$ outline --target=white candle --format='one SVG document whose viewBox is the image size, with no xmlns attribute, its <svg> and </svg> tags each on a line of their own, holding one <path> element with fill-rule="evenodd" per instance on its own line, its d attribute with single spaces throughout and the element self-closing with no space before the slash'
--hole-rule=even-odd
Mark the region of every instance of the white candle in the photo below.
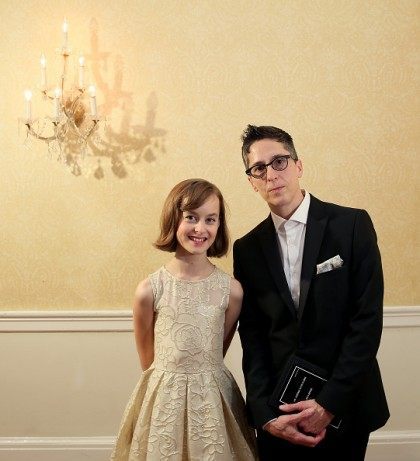
<svg viewBox="0 0 420 461">
<path fill-rule="evenodd" d="M 61 90 L 58 88 L 57 87 L 54 91 L 54 116 L 55 118 L 59 118 L 60 116 L 60 102 Z"/>
<path fill-rule="evenodd" d="M 90 103 L 90 110 L 92 118 L 95 119 L 97 118 L 97 114 L 96 95 L 96 90 L 94 85 L 90 85 L 89 87 Z"/>
<path fill-rule="evenodd" d="M 25 116 L 27 123 L 30 123 L 32 118 L 31 101 L 32 96 L 32 92 L 29 90 L 25 90 L 24 94 L 25 102 L 26 100 L 25 107 Z"/>
<path fill-rule="evenodd" d="M 66 51 L 68 46 L 68 24 L 67 19 L 64 19 L 63 26 L 62 24 L 63 38 L 63 50 Z"/>
<path fill-rule="evenodd" d="M 79 59 L 79 71 L 78 75 L 79 85 L 78 84 L 79 89 L 83 89 L 84 87 L 84 72 L 85 60 L 84 56 L 80 56 Z"/>
<path fill-rule="evenodd" d="M 44 91 L 47 89 L 47 85 L 46 66 L 46 59 L 44 54 L 42 54 L 40 59 L 41 71 L 41 90 Z"/>
</svg>

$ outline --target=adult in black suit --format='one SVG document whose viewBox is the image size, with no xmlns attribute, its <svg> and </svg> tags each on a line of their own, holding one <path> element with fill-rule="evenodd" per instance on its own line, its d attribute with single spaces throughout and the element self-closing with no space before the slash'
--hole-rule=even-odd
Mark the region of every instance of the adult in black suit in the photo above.
<svg viewBox="0 0 420 461">
<path fill-rule="evenodd" d="M 289 456 L 304 455 L 309 460 L 363 460 L 370 432 L 384 425 L 390 415 L 388 409 L 376 356 L 382 331 L 383 301 L 383 279 L 380 255 L 372 223 L 366 211 L 323 202 L 299 188 L 299 180 L 303 173 L 303 166 L 297 156 L 291 136 L 279 128 L 248 126 L 243 135 L 243 158 L 251 185 L 269 205 L 271 215 L 233 245 L 234 273 L 244 288 L 244 298 L 239 328 L 243 351 L 243 365 L 247 394 L 247 405 L 251 421 L 257 432 L 261 460 L 287 460 Z M 292 354 L 328 371 L 329 378 L 316 398 L 280 407 L 278 412 L 267 403 L 288 360 Z M 343 420 L 338 430 L 328 426 L 335 416 Z"/>
</svg>

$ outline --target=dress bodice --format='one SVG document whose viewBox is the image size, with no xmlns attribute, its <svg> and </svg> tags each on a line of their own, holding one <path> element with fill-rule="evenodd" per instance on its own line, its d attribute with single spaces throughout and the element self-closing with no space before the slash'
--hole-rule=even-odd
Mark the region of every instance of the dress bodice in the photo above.
<svg viewBox="0 0 420 461">
<path fill-rule="evenodd" d="M 213 370 L 220 367 L 223 361 L 223 342 L 225 311 L 228 305 L 230 289 L 230 276 L 216 267 L 212 273 L 204 279 L 197 281 L 182 280 L 171 274 L 164 266 L 149 276 L 154 296 L 154 308 L 156 313 L 154 342 L 155 346 L 153 367 L 179 373 L 199 373 Z"/>
</svg>

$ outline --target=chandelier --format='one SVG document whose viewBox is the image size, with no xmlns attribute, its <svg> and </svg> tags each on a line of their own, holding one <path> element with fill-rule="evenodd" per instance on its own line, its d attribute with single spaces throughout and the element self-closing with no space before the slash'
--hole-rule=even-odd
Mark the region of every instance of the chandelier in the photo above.
<svg viewBox="0 0 420 461">
<path fill-rule="evenodd" d="M 27 138 L 32 137 L 47 143 L 50 153 L 56 153 L 57 159 L 68 166 L 76 176 L 82 173 L 81 163 L 87 155 L 91 155 L 87 147 L 89 141 L 93 141 L 93 135 L 97 131 L 99 123 L 105 119 L 98 116 L 96 97 L 96 89 L 94 84 L 85 85 L 85 59 L 83 55 L 78 56 L 77 76 L 74 76 L 72 84 L 69 83 L 69 73 L 71 50 L 68 44 L 68 23 L 65 18 L 62 26 L 63 40 L 61 48 L 57 50 L 62 59 L 62 71 L 55 87 L 50 85 L 47 76 L 47 59 L 43 53 L 40 59 L 40 82 L 38 86 L 43 101 L 49 103 L 50 113 L 44 117 L 36 119 L 32 117 L 32 91 L 26 89 L 24 93 L 25 103 L 25 117 L 18 120 L 25 125 Z"/>
</svg>

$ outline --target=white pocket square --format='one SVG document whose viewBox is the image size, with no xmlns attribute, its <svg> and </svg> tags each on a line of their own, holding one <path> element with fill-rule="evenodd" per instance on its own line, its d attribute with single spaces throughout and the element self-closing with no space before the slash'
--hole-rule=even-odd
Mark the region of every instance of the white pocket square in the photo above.
<svg viewBox="0 0 420 461">
<path fill-rule="evenodd" d="M 343 265 L 343 261 L 339 255 L 337 255 L 317 265 L 317 272 L 315 273 L 320 274 L 326 272 L 331 271 L 340 267 Z"/>
</svg>

